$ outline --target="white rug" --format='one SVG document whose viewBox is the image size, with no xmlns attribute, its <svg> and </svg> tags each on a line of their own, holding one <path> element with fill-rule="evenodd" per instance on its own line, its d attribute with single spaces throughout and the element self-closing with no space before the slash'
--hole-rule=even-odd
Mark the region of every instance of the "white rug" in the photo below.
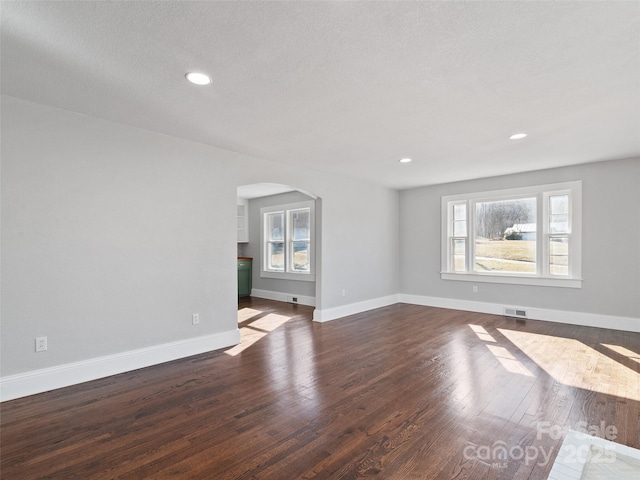
<svg viewBox="0 0 640 480">
<path fill-rule="evenodd" d="M 640 480 L 640 450 L 629 447 L 600 438 L 569 430 L 562 445 L 548 478 L 550 480 Z"/>
</svg>

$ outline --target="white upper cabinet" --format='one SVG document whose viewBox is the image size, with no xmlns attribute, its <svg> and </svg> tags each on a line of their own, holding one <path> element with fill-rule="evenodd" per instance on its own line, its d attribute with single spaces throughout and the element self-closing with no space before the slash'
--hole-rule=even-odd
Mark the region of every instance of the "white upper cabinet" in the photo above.
<svg viewBox="0 0 640 480">
<path fill-rule="evenodd" d="M 240 198 L 237 198 L 237 243 L 248 243 L 248 200 Z"/>
</svg>

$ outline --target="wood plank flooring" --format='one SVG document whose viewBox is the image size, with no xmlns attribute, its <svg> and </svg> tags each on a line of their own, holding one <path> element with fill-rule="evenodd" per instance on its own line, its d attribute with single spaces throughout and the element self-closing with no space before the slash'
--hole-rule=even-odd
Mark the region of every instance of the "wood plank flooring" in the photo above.
<svg viewBox="0 0 640 480">
<path fill-rule="evenodd" d="M 249 298 L 239 304 L 242 345 L 1 404 L 0 443 L 0 474 L 3 479 L 77 478 L 82 479 L 306 479 L 546 479 L 563 439 L 560 429 L 605 425 L 617 428 L 616 442 L 640 449 L 640 334 L 573 326 L 403 304 L 399 304 L 323 324 L 313 323 L 309 307 Z"/>
</svg>

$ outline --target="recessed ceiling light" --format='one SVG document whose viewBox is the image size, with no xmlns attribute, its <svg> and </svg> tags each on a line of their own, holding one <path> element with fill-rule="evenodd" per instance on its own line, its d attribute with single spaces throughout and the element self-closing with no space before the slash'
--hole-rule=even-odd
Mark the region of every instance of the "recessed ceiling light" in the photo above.
<svg viewBox="0 0 640 480">
<path fill-rule="evenodd" d="M 204 74 L 195 72 L 190 72 L 186 74 L 186 76 L 187 80 L 194 84 L 199 85 L 207 85 L 211 83 L 211 81 L 210 77 Z"/>
<path fill-rule="evenodd" d="M 527 134 L 525 133 L 518 133 L 510 136 L 509 138 L 513 140 L 521 139 L 527 137 Z"/>
<path fill-rule="evenodd" d="M 410 158 L 403 158 L 398 161 L 401 163 L 409 163 L 413 160 Z"/>
</svg>

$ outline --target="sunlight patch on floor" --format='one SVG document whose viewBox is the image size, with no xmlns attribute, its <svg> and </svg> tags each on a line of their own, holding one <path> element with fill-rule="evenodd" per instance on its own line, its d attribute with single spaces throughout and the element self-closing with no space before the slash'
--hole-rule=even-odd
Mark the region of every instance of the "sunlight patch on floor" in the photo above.
<svg viewBox="0 0 640 480">
<path fill-rule="evenodd" d="M 507 371 L 513 373 L 531 377 L 535 375 L 531 372 L 505 348 L 503 347 L 491 345 L 486 345 L 487 347 Z"/>
<path fill-rule="evenodd" d="M 238 319 L 238 323 L 241 323 L 257 315 L 262 313 L 262 311 L 246 307 L 239 309 L 237 315 Z"/>
<path fill-rule="evenodd" d="M 609 349 L 614 351 L 619 354 L 627 357 L 635 362 L 640 363 L 640 354 L 639 354 L 619 345 L 603 344 L 601 342 L 601 345 Z"/>
<path fill-rule="evenodd" d="M 291 317 L 272 313 L 265 316 L 254 321 L 250 325 L 251 327 L 263 330 L 270 332 L 274 330 L 291 319 Z"/>
<path fill-rule="evenodd" d="M 469 324 L 469 326 L 480 339 L 486 341 L 492 342 L 496 342 L 496 340 L 488 333 L 484 327 L 477 325 Z"/>
<path fill-rule="evenodd" d="M 486 345 L 489 350 L 500 363 L 508 372 L 531 377 L 536 377 L 533 373 L 504 347 L 493 345 Z M 495 338 L 487 332 L 485 328 L 479 325 L 469 324 L 469 326 L 479 338 L 484 341 L 496 343 Z"/>
<path fill-rule="evenodd" d="M 240 332 L 241 340 L 239 344 L 225 351 L 226 354 L 234 356 L 242 352 L 273 331 L 291 319 L 292 317 L 271 313 L 254 321 L 248 325 L 240 328 Z M 239 320 L 241 316 L 246 317 L 245 321 L 262 312 L 248 308 L 244 308 L 238 312 Z"/>
<path fill-rule="evenodd" d="M 234 356 L 240 353 L 251 346 L 262 338 L 268 334 L 268 332 L 261 331 L 253 329 L 249 327 L 240 327 L 241 342 L 237 345 L 225 351 L 225 353 L 229 355 Z"/>
<path fill-rule="evenodd" d="M 504 329 L 497 330 L 555 379 L 566 385 L 634 400 L 640 401 L 640 374 L 590 347 L 574 339 L 544 335 Z"/>
</svg>

